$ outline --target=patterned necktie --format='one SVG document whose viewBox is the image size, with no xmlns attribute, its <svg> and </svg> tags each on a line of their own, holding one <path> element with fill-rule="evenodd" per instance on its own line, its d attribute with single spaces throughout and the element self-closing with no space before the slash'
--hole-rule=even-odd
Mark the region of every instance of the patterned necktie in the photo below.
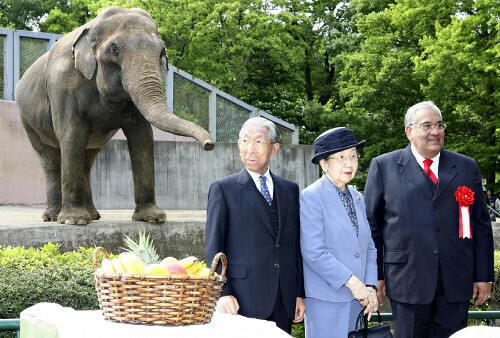
<svg viewBox="0 0 500 338">
<path fill-rule="evenodd" d="M 437 178 L 430 168 L 430 167 L 433 162 L 431 159 L 425 159 L 424 162 L 424 170 L 426 173 L 431 179 L 434 183 L 435 184 L 436 184 L 438 180 Z"/>
<path fill-rule="evenodd" d="M 261 184 L 260 190 L 262 194 L 266 200 L 269 204 L 270 206 L 272 203 L 272 199 L 266 183 L 266 177 L 264 176 L 259 176 Z"/>
</svg>

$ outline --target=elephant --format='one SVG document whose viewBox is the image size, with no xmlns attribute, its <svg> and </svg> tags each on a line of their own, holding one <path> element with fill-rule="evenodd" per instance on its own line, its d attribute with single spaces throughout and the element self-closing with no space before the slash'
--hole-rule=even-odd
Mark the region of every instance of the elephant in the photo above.
<svg viewBox="0 0 500 338">
<path fill-rule="evenodd" d="M 16 97 L 23 125 L 30 141 L 41 162 L 46 180 L 46 208 L 42 217 L 44 221 L 55 221 L 59 223 L 83 225 L 99 219 L 100 215 L 93 204 L 90 180 L 90 170 L 99 151 L 121 127 L 126 138 L 130 155 L 134 186 L 135 209 L 132 217 L 133 221 L 166 222 L 166 213 L 156 205 L 155 196 L 153 125 L 164 131 L 197 139 L 205 150 L 212 150 L 215 144 L 207 131 L 196 124 L 177 117 L 167 106 L 162 86 L 168 69 L 168 60 L 164 43 L 159 36 L 157 28 L 151 16 L 143 10 L 108 7 L 86 24 L 59 39 L 50 50 L 39 58 L 28 68 L 16 87 Z"/>
</svg>

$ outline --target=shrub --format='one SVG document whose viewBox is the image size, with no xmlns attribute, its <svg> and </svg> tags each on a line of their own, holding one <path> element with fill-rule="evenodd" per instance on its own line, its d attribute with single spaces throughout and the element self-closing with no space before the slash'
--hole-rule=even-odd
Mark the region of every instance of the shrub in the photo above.
<svg viewBox="0 0 500 338">
<path fill-rule="evenodd" d="M 49 243 L 40 249 L 19 247 L 0 247 L 0 318 L 19 318 L 21 311 L 35 304 L 42 302 L 52 302 L 79 310 L 98 309 L 98 304 L 93 275 L 93 254 L 94 248 L 81 248 L 77 251 L 60 254 L 58 245 Z"/>
</svg>

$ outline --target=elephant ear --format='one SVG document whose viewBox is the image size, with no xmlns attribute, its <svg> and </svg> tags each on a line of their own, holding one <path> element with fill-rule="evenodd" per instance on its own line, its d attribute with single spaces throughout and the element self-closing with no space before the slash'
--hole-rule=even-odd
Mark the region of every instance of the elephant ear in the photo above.
<svg viewBox="0 0 500 338">
<path fill-rule="evenodd" d="M 95 55 L 91 46 L 88 41 L 87 37 L 89 29 L 85 28 L 76 36 L 73 42 L 72 51 L 75 62 L 75 67 L 82 72 L 85 77 L 90 80 L 93 76 L 97 66 Z"/>
</svg>

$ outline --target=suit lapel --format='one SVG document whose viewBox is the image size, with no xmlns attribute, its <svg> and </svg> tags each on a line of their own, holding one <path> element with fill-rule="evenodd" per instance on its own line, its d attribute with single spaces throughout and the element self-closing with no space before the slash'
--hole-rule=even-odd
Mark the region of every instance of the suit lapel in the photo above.
<svg viewBox="0 0 500 338">
<path fill-rule="evenodd" d="M 274 232 L 269 217 L 269 207 L 267 202 L 255 185 L 255 183 L 245 168 L 243 168 L 239 174 L 238 183 L 240 186 L 240 192 L 242 196 L 248 203 L 251 208 L 257 215 L 257 216 L 267 229 L 273 236 Z"/>
<path fill-rule="evenodd" d="M 422 169 L 417 162 L 411 151 L 410 144 L 402 152 L 398 164 L 401 175 L 418 187 L 426 196 L 432 200 L 434 195 L 425 178 L 424 173 Z"/>
<path fill-rule="evenodd" d="M 438 199 L 441 194 L 445 191 L 448 186 L 457 174 L 456 165 L 448 155 L 447 151 L 443 149 L 440 156 L 439 163 L 439 176 L 435 194 L 434 199 Z"/>
</svg>

